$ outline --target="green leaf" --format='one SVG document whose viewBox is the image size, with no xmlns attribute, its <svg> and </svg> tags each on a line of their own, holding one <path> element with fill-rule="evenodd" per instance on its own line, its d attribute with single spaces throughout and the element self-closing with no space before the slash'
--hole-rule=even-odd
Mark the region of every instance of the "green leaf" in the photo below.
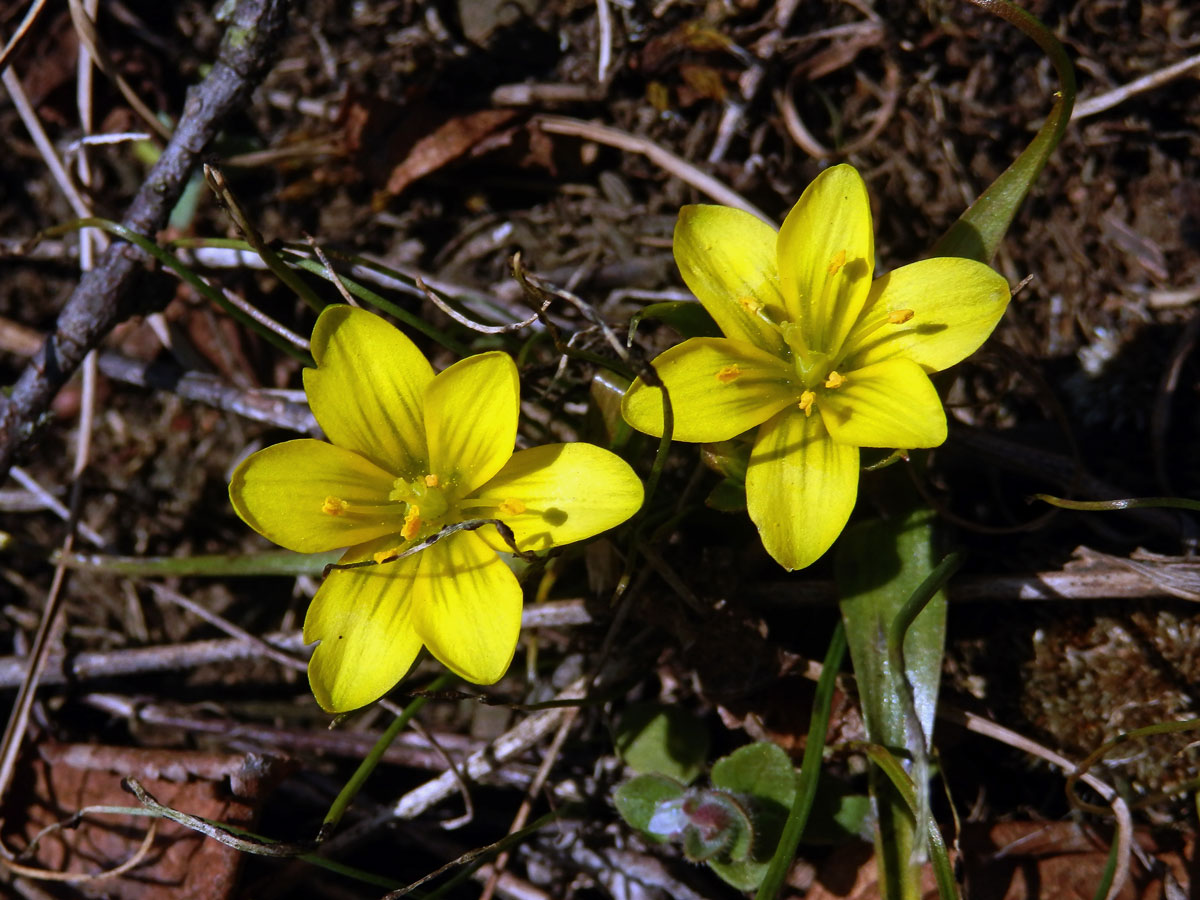
<svg viewBox="0 0 1200 900">
<path fill-rule="evenodd" d="M 630 704 L 614 731 L 614 743 L 618 754 L 627 765 L 637 773 L 654 773 L 666 775 L 687 785 L 699 775 L 708 756 L 709 734 L 703 723 L 680 708 L 648 704 Z"/>
<path fill-rule="evenodd" d="M 934 572 L 933 512 L 920 509 L 903 519 L 866 521 L 847 530 L 839 544 L 835 568 L 842 613 L 869 740 L 910 761 L 920 798 L 917 809 L 927 811 L 928 750 L 935 716 L 945 631 L 946 597 L 940 590 L 922 597 L 927 578 Z M 919 897 L 919 879 L 911 858 L 924 841 L 925 814 L 920 825 L 886 782 L 874 777 L 872 781 L 880 816 L 876 844 L 885 899 Z M 909 601 L 915 594 L 925 607 L 916 615 Z"/>
<path fill-rule="evenodd" d="M 656 812 L 663 803 L 682 798 L 686 790 L 685 785 L 664 775 L 648 774 L 638 776 L 619 786 L 614 795 L 614 802 L 619 814 L 631 827 L 651 835 L 657 840 L 664 840 L 668 835 L 652 833 L 650 829 L 650 823 Z"/>
<path fill-rule="evenodd" d="M 698 301 L 674 301 L 650 304 L 632 316 L 630 320 L 628 340 L 632 342 L 642 321 L 646 319 L 661 321 L 678 331 L 684 338 L 699 337 L 722 337 L 722 333 L 712 318 Z"/>
<path fill-rule="evenodd" d="M 720 512 L 741 512 L 747 510 L 747 504 L 744 483 L 739 483 L 727 477 L 717 484 L 710 492 L 705 499 L 705 505 Z"/>
<path fill-rule="evenodd" d="M 714 764 L 711 779 L 715 786 L 736 794 L 746 794 L 758 800 L 768 801 L 787 809 L 793 801 L 796 789 L 796 772 L 788 755 L 778 745 L 768 742 L 759 742 L 739 748 L 730 755 L 719 760 Z"/>
<path fill-rule="evenodd" d="M 67 568 L 88 571 L 100 571 L 132 577 L 177 577 L 194 576 L 217 577 L 321 575 L 326 566 L 337 562 L 344 552 L 340 550 L 317 554 L 302 554 L 284 550 L 275 550 L 256 553 L 201 555 L 178 557 L 131 557 L 84 553 L 54 554 L 51 561 L 56 563 L 61 559 Z"/>
<path fill-rule="evenodd" d="M 1037 18 L 1005 0 L 971 0 L 977 5 L 1015 25 L 1038 44 L 1053 64 L 1059 80 L 1059 88 L 1053 108 L 1033 140 L 1005 172 L 1000 175 L 938 241 L 932 251 L 932 256 L 955 256 L 989 262 L 995 254 L 1021 203 L 1061 139 L 1070 120 L 1076 92 L 1073 68 L 1061 44 Z"/>
<path fill-rule="evenodd" d="M 743 747 L 714 764 L 711 780 L 715 786 L 745 797 L 753 828 L 753 844 L 743 849 L 731 848 L 727 858 L 709 861 L 713 870 L 728 883 L 742 890 L 752 890 L 762 883 L 797 791 L 797 774 L 788 755 L 774 743 L 760 742 Z"/>
<path fill-rule="evenodd" d="M 613 447 L 623 445 L 632 433 L 632 429 L 625 420 L 621 412 L 622 399 L 630 384 L 630 381 L 614 373 L 599 369 L 593 378 L 590 387 L 590 392 L 594 407 L 600 419 L 609 445 Z"/>
</svg>

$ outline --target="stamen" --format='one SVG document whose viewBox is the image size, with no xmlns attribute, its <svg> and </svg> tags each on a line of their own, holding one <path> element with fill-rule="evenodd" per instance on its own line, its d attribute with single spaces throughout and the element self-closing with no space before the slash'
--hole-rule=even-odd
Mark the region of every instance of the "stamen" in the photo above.
<svg viewBox="0 0 1200 900">
<path fill-rule="evenodd" d="M 847 379 L 836 371 L 831 371 L 828 376 L 824 384 L 825 388 L 835 389 L 840 388 L 845 382 Z"/>
<path fill-rule="evenodd" d="M 507 498 L 499 504 L 499 511 L 508 515 L 519 515 L 525 512 L 527 508 L 525 503 L 518 499 L 514 498 Z"/>
<path fill-rule="evenodd" d="M 406 540 L 412 540 L 418 533 L 422 523 L 420 517 L 420 508 L 416 505 L 410 505 L 405 517 L 405 520 L 401 532 L 402 537 Z"/>
<path fill-rule="evenodd" d="M 721 368 L 716 374 L 716 380 L 723 384 L 728 384 L 738 379 L 743 373 L 738 364 L 731 364 Z"/>
<path fill-rule="evenodd" d="M 429 474 L 424 477 L 424 482 L 427 487 L 434 488 L 439 487 L 439 478 L 437 474 Z"/>
<path fill-rule="evenodd" d="M 888 323 L 895 325 L 907 323 L 914 317 L 915 313 L 912 309 L 900 309 L 888 312 Z"/>
<path fill-rule="evenodd" d="M 340 498 L 331 495 L 325 498 L 322 508 L 322 512 L 327 515 L 334 516 L 339 516 L 346 512 L 348 505 L 345 501 Z"/>
<path fill-rule="evenodd" d="M 801 395 L 799 402 L 799 408 L 804 411 L 806 417 L 811 416 L 816 397 L 814 391 L 806 390 Z"/>
<path fill-rule="evenodd" d="M 837 273 L 845 266 L 847 255 L 845 249 L 838 251 L 832 258 L 828 270 L 828 274 L 832 275 Z"/>
</svg>

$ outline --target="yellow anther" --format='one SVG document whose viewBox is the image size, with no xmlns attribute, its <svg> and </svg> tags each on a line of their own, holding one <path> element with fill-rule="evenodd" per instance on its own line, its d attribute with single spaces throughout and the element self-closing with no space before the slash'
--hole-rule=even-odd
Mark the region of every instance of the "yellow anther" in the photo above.
<svg viewBox="0 0 1200 900">
<path fill-rule="evenodd" d="M 836 389 L 842 386 L 847 379 L 836 371 L 831 371 L 828 376 L 824 386 L 831 389 Z"/>
<path fill-rule="evenodd" d="M 914 317 L 915 313 L 912 309 L 901 309 L 888 312 L 888 323 L 894 325 L 903 324 L 909 321 Z"/>
<path fill-rule="evenodd" d="M 401 530 L 401 534 L 405 540 L 411 540 L 416 536 L 420 529 L 422 523 L 420 517 L 420 508 L 415 505 L 410 505 L 405 517 L 405 521 Z"/>
<path fill-rule="evenodd" d="M 732 382 L 739 378 L 743 373 L 738 364 L 731 364 L 721 368 L 716 374 L 716 380 L 724 385 Z"/>
<path fill-rule="evenodd" d="M 327 515 L 334 516 L 342 515 L 348 509 L 348 504 L 340 498 L 331 495 L 325 498 L 322 508 L 322 512 Z"/>
<path fill-rule="evenodd" d="M 499 510 L 503 513 L 509 515 L 518 515 L 524 513 L 527 508 L 524 502 L 515 498 L 507 498 L 499 504 Z"/>
<path fill-rule="evenodd" d="M 424 477 L 424 482 L 427 487 L 434 488 L 439 487 L 439 477 L 435 474 L 429 474 Z"/>
<path fill-rule="evenodd" d="M 377 552 L 373 554 L 373 558 L 376 563 L 380 564 L 398 556 L 401 551 L 399 547 L 394 547 L 389 549 Z"/>
<path fill-rule="evenodd" d="M 799 408 L 805 412 L 806 417 L 811 416 L 813 407 L 816 397 L 815 393 L 809 390 L 805 390 L 801 395 L 799 402 Z"/>
<path fill-rule="evenodd" d="M 838 251 L 832 258 L 827 272 L 832 275 L 838 273 L 845 265 L 847 255 L 845 249 Z"/>
<path fill-rule="evenodd" d="M 737 297 L 737 301 L 750 315 L 757 315 L 763 308 L 763 304 L 755 298 L 749 296 Z"/>
</svg>

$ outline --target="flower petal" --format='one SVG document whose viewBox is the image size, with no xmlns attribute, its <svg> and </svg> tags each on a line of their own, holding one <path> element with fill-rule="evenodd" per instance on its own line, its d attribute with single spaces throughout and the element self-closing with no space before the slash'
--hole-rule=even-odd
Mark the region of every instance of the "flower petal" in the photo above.
<svg viewBox="0 0 1200 900">
<path fill-rule="evenodd" d="M 519 380 L 515 364 L 509 354 L 493 351 L 465 358 L 439 373 L 427 389 L 425 398 L 426 426 L 429 448 L 429 471 L 439 477 L 454 497 L 464 497 L 492 477 L 512 455 L 517 431 L 519 407 Z"/>
<path fill-rule="evenodd" d="M 850 165 L 837 165 L 822 172 L 804 192 L 783 223 L 777 245 L 780 284 L 790 321 L 800 324 L 810 350 L 835 356 L 858 318 L 868 293 L 875 262 L 871 214 L 866 187 L 859 173 Z"/>
<path fill-rule="evenodd" d="M 414 615 L 415 627 L 432 654 L 444 665 L 465 680 L 479 684 L 490 684 L 499 680 L 507 670 L 514 654 L 521 622 L 522 590 L 513 572 L 477 534 L 461 531 L 450 536 L 417 555 L 422 561 Z"/>
<path fill-rule="evenodd" d="M 417 589 L 423 553 L 393 562 L 351 570 L 332 571 L 326 578 L 309 607 L 304 624 L 304 641 L 320 641 L 309 663 L 309 684 L 320 706 L 328 712 L 341 713 L 356 709 L 381 698 L 407 673 L 423 645 L 412 619 L 421 594 Z M 369 559 L 374 551 L 386 548 L 387 540 L 352 548 L 342 559 L 343 563 Z"/>
<path fill-rule="evenodd" d="M 690 205 L 681 209 L 674 233 L 673 249 L 677 265 L 685 282 L 727 337 L 746 342 L 777 355 L 786 347 L 776 325 L 786 317 L 778 283 L 775 229 L 750 214 L 734 208 L 709 205 Z"/>
<path fill-rule="evenodd" d="M 316 553 L 357 544 L 401 530 L 404 518 L 401 505 L 387 500 L 394 476 L 355 452 L 317 440 L 301 439 L 274 445 L 251 455 L 238 466 L 230 481 L 229 494 L 236 513 L 253 529 L 274 542 L 299 553 Z"/>
<path fill-rule="evenodd" d="M 807 417 L 797 409 L 788 409 L 776 415 L 760 428 L 751 454 L 746 483 L 747 507 L 752 520 L 758 528 L 766 551 L 781 565 L 790 570 L 806 567 L 817 560 L 832 544 L 842 530 L 854 506 L 857 492 L 859 452 L 856 447 L 834 442 L 829 436 L 819 416 Z"/>
<path fill-rule="evenodd" d="M 763 422 L 780 409 L 796 400 L 800 389 L 794 382 L 796 370 L 782 359 L 744 342 L 723 338 L 693 338 L 666 351 L 654 359 L 653 366 L 668 390 L 674 418 L 673 438 L 683 441 L 706 442 L 729 439 Z M 659 388 L 647 386 L 639 377 L 625 394 L 622 410 L 626 420 L 637 430 L 660 436 L 664 429 L 662 395 Z"/>
<path fill-rule="evenodd" d="M 846 342 L 845 353 L 849 368 L 868 365 L 901 356 L 914 360 L 927 371 L 939 371 L 952 365 L 974 352 L 992 332 L 1006 309 L 1011 296 L 1007 281 L 990 267 L 973 260 L 947 257 L 923 260 L 898 269 L 874 281 L 859 323 Z M 901 313 L 912 310 L 913 316 L 900 324 L 886 324 L 888 313 Z"/>
<path fill-rule="evenodd" d="M 824 390 L 818 395 L 817 406 L 827 429 L 836 442 L 863 447 L 912 449 L 938 446 L 945 441 L 947 434 L 946 418 L 940 399 L 928 376 L 920 366 L 908 359 L 895 358 L 845 374 L 845 383 L 835 390 Z"/>
<path fill-rule="evenodd" d="M 303 370 L 304 387 L 314 416 L 332 443 L 358 452 L 388 471 L 411 478 L 422 472 L 428 455 L 425 443 L 422 413 L 424 390 L 434 376 L 430 364 L 410 340 L 381 317 L 343 304 L 327 307 L 319 317 L 313 331 L 311 349 L 319 368 Z"/>
<path fill-rule="evenodd" d="M 643 485 L 629 465 L 614 453 L 584 442 L 541 446 L 515 453 L 501 471 L 461 506 L 466 516 L 501 519 L 512 531 L 519 550 L 540 550 L 585 539 L 622 523 L 640 508 L 643 498 Z M 495 550 L 512 551 L 491 526 L 478 532 Z"/>
</svg>

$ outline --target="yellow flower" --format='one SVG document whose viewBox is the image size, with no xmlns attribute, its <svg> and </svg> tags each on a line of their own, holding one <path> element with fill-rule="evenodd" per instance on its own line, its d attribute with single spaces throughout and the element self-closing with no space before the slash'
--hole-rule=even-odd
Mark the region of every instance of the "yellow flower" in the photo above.
<svg viewBox="0 0 1200 900">
<path fill-rule="evenodd" d="M 408 671 L 423 645 L 454 673 L 474 683 L 493 683 L 504 674 L 514 654 L 521 618 L 522 592 L 515 576 L 497 553 L 511 550 L 493 525 L 448 533 L 427 548 L 399 560 L 395 556 L 437 534 L 443 527 L 480 519 L 499 519 L 509 527 L 520 551 L 540 550 L 587 538 L 625 521 L 642 503 L 642 485 L 630 467 L 613 453 L 585 443 L 548 445 L 513 453 L 517 430 L 519 380 L 509 355 L 493 351 L 463 359 L 437 375 L 413 343 L 384 320 L 366 311 L 338 304 L 323 311 L 316 324 L 311 345 L 318 368 L 304 370 L 304 385 L 312 411 L 331 443 L 308 439 L 289 441 L 252 454 L 233 474 L 229 491 L 236 513 L 255 531 L 293 551 L 311 554 L 348 546 L 341 563 L 373 561 L 379 564 L 330 572 L 314 598 L 303 625 L 306 642 L 320 641 L 309 665 L 310 685 L 319 704 L 331 713 L 352 710 L 380 698 Z"/>
<path fill-rule="evenodd" d="M 747 509 L 772 557 L 789 570 L 808 566 L 827 550 L 844 526 L 856 501 L 860 447 L 909 449 L 939 446 L 946 438 L 946 421 L 941 402 L 927 374 L 951 366 L 977 349 L 998 323 L 1011 297 L 1006 281 L 988 266 L 968 259 L 936 258 L 910 264 L 873 281 L 874 255 L 872 222 L 865 184 L 853 166 L 841 165 L 825 170 L 806 190 L 778 231 L 743 211 L 717 206 L 687 206 L 681 211 L 674 238 L 674 256 L 685 281 L 726 337 L 690 339 L 658 356 L 653 366 L 668 389 L 674 416 L 673 437 L 688 442 L 722 441 L 758 426 L 746 478 Z M 637 380 L 624 397 L 623 412 L 631 426 L 658 436 L 664 430 L 661 392 Z"/>
</svg>

